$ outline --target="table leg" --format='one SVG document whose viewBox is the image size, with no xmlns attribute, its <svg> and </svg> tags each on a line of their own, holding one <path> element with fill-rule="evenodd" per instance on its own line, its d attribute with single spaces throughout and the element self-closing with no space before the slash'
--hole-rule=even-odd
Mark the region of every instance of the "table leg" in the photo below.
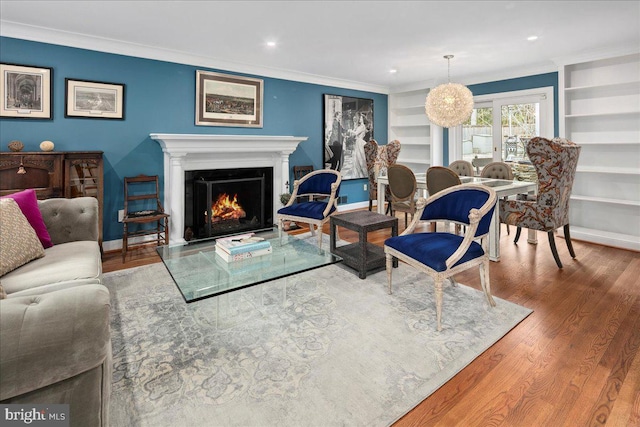
<svg viewBox="0 0 640 427">
<path fill-rule="evenodd" d="M 367 269 L 367 233 L 363 227 L 359 227 L 359 243 L 361 254 L 359 269 L 359 279 L 366 279 Z"/>
<path fill-rule="evenodd" d="M 500 230 L 499 207 L 499 203 L 496 203 L 489 231 L 489 259 L 496 262 L 500 260 Z"/>
<path fill-rule="evenodd" d="M 330 252 L 334 254 L 336 247 L 336 234 L 337 228 L 336 224 L 332 221 L 330 219 Z"/>
<path fill-rule="evenodd" d="M 384 214 L 384 198 L 386 190 L 386 185 L 385 185 L 378 180 L 377 185 L 377 212 L 380 214 Z"/>
</svg>

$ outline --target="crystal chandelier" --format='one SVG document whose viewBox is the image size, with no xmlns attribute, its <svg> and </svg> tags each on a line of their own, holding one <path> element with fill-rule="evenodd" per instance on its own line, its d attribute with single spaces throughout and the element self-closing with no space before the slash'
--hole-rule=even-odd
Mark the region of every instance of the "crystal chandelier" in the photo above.
<svg viewBox="0 0 640 427">
<path fill-rule="evenodd" d="M 425 109 L 427 115 L 431 122 L 439 126 L 447 128 L 453 127 L 462 124 L 470 117 L 474 107 L 473 96 L 470 90 L 464 85 L 450 82 L 450 60 L 454 55 L 445 55 L 444 57 L 448 62 L 448 83 L 439 85 L 431 90 L 426 98 Z"/>
</svg>

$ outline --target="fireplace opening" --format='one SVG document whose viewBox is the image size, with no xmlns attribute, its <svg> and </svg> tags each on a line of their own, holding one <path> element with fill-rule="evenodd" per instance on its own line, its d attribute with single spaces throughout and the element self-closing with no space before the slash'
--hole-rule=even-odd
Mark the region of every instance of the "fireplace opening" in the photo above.
<svg viewBox="0 0 640 427">
<path fill-rule="evenodd" d="M 198 239 L 273 227 L 272 213 L 273 209 L 273 167 L 250 169 L 229 169 L 186 171 L 185 194 L 185 240 Z"/>
</svg>

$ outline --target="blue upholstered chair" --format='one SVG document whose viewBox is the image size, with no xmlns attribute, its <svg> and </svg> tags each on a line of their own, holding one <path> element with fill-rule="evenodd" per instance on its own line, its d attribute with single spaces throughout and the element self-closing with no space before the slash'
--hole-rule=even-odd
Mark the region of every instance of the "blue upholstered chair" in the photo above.
<svg viewBox="0 0 640 427">
<path fill-rule="evenodd" d="M 482 288 L 490 305 L 495 306 L 490 290 L 488 246 L 488 233 L 497 198 L 495 191 L 489 187 L 473 184 L 463 184 L 445 189 L 426 199 L 422 198 L 418 201 L 418 210 L 414 219 L 401 235 L 387 239 L 384 244 L 389 290 L 390 295 L 392 291 L 392 265 L 394 257 L 429 275 L 434 281 L 436 307 L 437 331 L 442 330 L 441 317 L 444 279 L 448 279 L 455 285 L 453 275 L 479 265 Z M 447 232 L 413 232 L 417 225 L 434 221 L 447 221 L 466 226 L 464 235 Z"/>
<path fill-rule="evenodd" d="M 322 225 L 328 221 L 331 214 L 337 210 L 337 202 L 341 180 L 341 175 L 339 171 L 328 169 L 323 169 L 312 172 L 295 181 L 292 195 L 288 203 L 282 208 L 278 210 L 277 215 L 280 239 L 282 237 L 283 221 L 287 220 L 299 223 L 308 223 L 311 233 L 315 234 L 314 225 L 318 230 L 318 248 L 322 247 Z"/>
</svg>

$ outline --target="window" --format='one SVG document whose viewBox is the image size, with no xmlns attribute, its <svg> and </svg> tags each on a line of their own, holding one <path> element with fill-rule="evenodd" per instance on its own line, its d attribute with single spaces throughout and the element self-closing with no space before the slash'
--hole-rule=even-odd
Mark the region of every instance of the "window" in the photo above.
<svg viewBox="0 0 640 427">
<path fill-rule="evenodd" d="M 450 143 L 449 160 L 462 159 L 472 162 L 476 159 L 477 171 L 481 170 L 483 165 L 492 161 L 502 161 L 528 164 L 525 148 L 526 142 L 534 136 L 553 136 L 554 131 L 553 122 L 553 87 L 545 87 L 536 89 L 492 94 L 474 97 L 475 107 L 469 120 L 461 126 L 450 129 Z"/>
</svg>

